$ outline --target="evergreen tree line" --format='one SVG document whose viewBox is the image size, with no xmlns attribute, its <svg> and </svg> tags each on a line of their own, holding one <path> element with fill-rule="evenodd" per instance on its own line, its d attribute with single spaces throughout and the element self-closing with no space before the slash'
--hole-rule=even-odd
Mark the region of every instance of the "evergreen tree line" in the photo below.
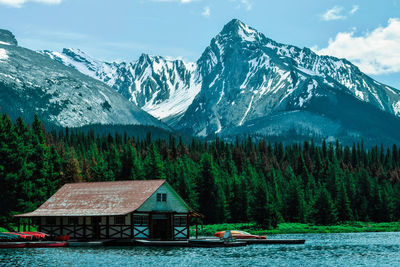
<svg viewBox="0 0 400 267">
<path fill-rule="evenodd" d="M 265 139 L 255 144 L 250 137 L 242 142 L 227 143 L 217 138 L 212 142 L 193 139 L 189 145 L 170 135 L 169 140 L 152 140 L 150 133 L 144 138 L 136 138 L 125 134 L 99 135 L 92 131 L 85 132 L 67 129 L 47 132 L 36 115 L 30 127 L 20 117 L 13 123 L 6 114 L 2 114 L 0 121 L 0 226 L 12 222 L 12 214 L 33 211 L 65 183 L 83 182 L 152 179 L 166 179 L 185 200 L 196 210 L 205 215 L 204 223 L 240 222 L 254 221 L 265 227 L 274 227 L 281 222 L 310 222 L 324 225 L 353 220 L 366 221 L 396 221 L 400 219 L 400 149 L 395 145 L 387 149 L 380 145 L 366 150 L 362 143 L 344 146 L 339 143 L 323 143 L 319 145 L 306 141 L 302 144 L 284 145 L 280 143 L 269 144 Z"/>
</svg>

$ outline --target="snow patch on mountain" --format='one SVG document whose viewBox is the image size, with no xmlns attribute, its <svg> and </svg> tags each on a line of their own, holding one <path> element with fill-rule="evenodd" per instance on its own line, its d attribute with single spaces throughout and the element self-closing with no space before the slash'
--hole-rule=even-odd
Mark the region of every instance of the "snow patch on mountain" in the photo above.
<svg viewBox="0 0 400 267">
<path fill-rule="evenodd" d="M 5 49 L 0 48 L 0 61 L 3 61 L 8 59 L 8 57 L 7 53 Z"/>
<path fill-rule="evenodd" d="M 377 82 L 363 73 L 349 61 L 328 56 L 318 55 L 310 49 L 279 43 L 272 40 L 238 20 L 233 20 L 224 26 L 221 32 L 215 36 L 196 63 L 191 63 L 143 54 L 134 62 L 109 63 L 98 61 L 78 50 L 66 50 L 61 53 L 51 53 L 55 59 L 73 67 L 88 75 L 106 83 L 139 107 L 156 117 L 163 120 L 176 129 L 200 136 L 231 133 L 232 128 L 243 128 L 243 131 L 253 131 L 272 116 L 280 117 L 276 113 L 304 118 L 312 115 L 293 115 L 294 110 L 301 113 L 313 108 L 318 109 L 320 99 L 335 105 L 340 102 L 343 92 L 352 99 L 348 101 L 363 101 L 378 109 L 400 117 L 400 91 Z M 295 122 L 302 127 L 312 129 L 317 133 L 327 133 L 319 127 L 314 127 L 313 123 L 322 121 L 332 123 L 331 119 L 322 119 L 316 114 L 315 121 L 303 123 Z M 263 130 L 280 132 L 294 124 L 277 125 L 269 130 Z M 335 123 L 334 131 L 339 131 Z"/>
<path fill-rule="evenodd" d="M 113 88 L 132 102 L 158 119 L 165 119 L 174 117 L 178 117 L 184 113 L 200 90 L 201 86 L 201 76 L 196 72 L 197 68 L 196 63 L 187 63 L 180 60 L 167 59 L 159 56 L 151 56 L 143 53 L 138 60 L 130 63 L 124 62 L 105 62 L 94 59 L 78 49 L 63 49 L 62 53 L 58 52 L 43 51 L 41 52 L 51 58 L 76 69 L 82 73 L 96 79 L 104 82 Z"/>
<path fill-rule="evenodd" d="M 393 104 L 393 108 L 394 112 L 396 115 L 400 115 L 400 101 L 398 102 Z"/>
<path fill-rule="evenodd" d="M 244 121 L 248 114 L 252 106 L 253 101 L 254 97 L 254 95 L 252 96 L 246 111 L 245 112 L 243 116 L 238 125 L 241 126 L 243 125 Z"/>
</svg>

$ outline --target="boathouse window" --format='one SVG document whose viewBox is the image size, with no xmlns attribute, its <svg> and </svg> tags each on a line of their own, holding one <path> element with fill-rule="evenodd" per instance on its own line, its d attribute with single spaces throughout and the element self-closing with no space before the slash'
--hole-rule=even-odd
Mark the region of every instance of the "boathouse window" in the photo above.
<svg viewBox="0 0 400 267">
<path fill-rule="evenodd" d="M 148 217 L 147 215 L 134 215 L 134 225 L 137 226 L 148 226 L 149 222 Z"/>
<path fill-rule="evenodd" d="M 115 224 L 118 225 L 125 225 L 125 216 L 116 216 L 115 219 Z"/>
<path fill-rule="evenodd" d="M 167 198 L 167 194 L 165 193 L 157 193 L 157 202 L 166 202 Z"/>
<path fill-rule="evenodd" d="M 77 225 L 78 223 L 78 218 L 76 217 L 69 217 L 68 220 L 68 224 L 71 225 Z"/>
<path fill-rule="evenodd" d="M 186 226 L 187 224 L 187 217 L 185 216 L 175 216 L 174 219 L 174 226 Z"/>
<path fill-rule="evenodd" d="M 47 217 L 46 220 L 46 224 L 49 225 L 55 225 L 56 223 L 56 217 Z"/>
</svg>

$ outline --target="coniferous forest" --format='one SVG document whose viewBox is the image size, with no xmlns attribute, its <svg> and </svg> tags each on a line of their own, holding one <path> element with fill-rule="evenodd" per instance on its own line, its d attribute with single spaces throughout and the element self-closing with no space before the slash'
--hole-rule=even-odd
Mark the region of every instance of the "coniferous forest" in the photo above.
<svg viewBox="0 0 400 267">
<path fill-rule="evenodd" d="M 204 215 L 204 223 L 241 222 L 254 221 L 266 228 L 274 227 L 281 222 L 308 222 L 326 225 L 355 220 L 381 222 L 396 221 L 400 220 L 400 149 L 395 145 L 389 148 L 378 146 L 367 148 L 361 142 L 350 146 L 343 146 L 340 142 L 316 144 L 312 141 L 296 144 L 268 143 L 265 139 L 255 143 L 250 139 L 228 143 L 216 138 L 213 142 L 193 139 L 188 143 L 171 135 L 167 140 L 153 140 L 149 133 L 144 139 L 124 134 L 98 134 L 91 130 L 87 132 L 67 129 L 47 132 L 36 115 L 31 125 L 26 124 L 20 117 L 14 123 L 6 114 L 2 114 L 0 121 L 0 225 L 10 225 L 13 214 L 31 211 L 39 206 L 65 183 L 141 179 L 166 179 L 191 206 Z"/>
</svg>

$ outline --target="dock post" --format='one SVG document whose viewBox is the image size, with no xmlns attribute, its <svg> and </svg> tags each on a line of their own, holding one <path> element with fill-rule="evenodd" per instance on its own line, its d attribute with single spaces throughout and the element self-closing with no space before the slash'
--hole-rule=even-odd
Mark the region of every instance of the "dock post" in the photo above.
<svg viewBox="0 0 400 267">
<path fill-rule="evenodd" d="M 31 220 L 32 219 L 28 218 L 28 230 L 30 233 L 31 229 Z"/>
<path fill-rule="evenodd" d="M 17 225 L 17 231 L 20 232 L 20 218 L 18 218 Z"/>
</svg>

